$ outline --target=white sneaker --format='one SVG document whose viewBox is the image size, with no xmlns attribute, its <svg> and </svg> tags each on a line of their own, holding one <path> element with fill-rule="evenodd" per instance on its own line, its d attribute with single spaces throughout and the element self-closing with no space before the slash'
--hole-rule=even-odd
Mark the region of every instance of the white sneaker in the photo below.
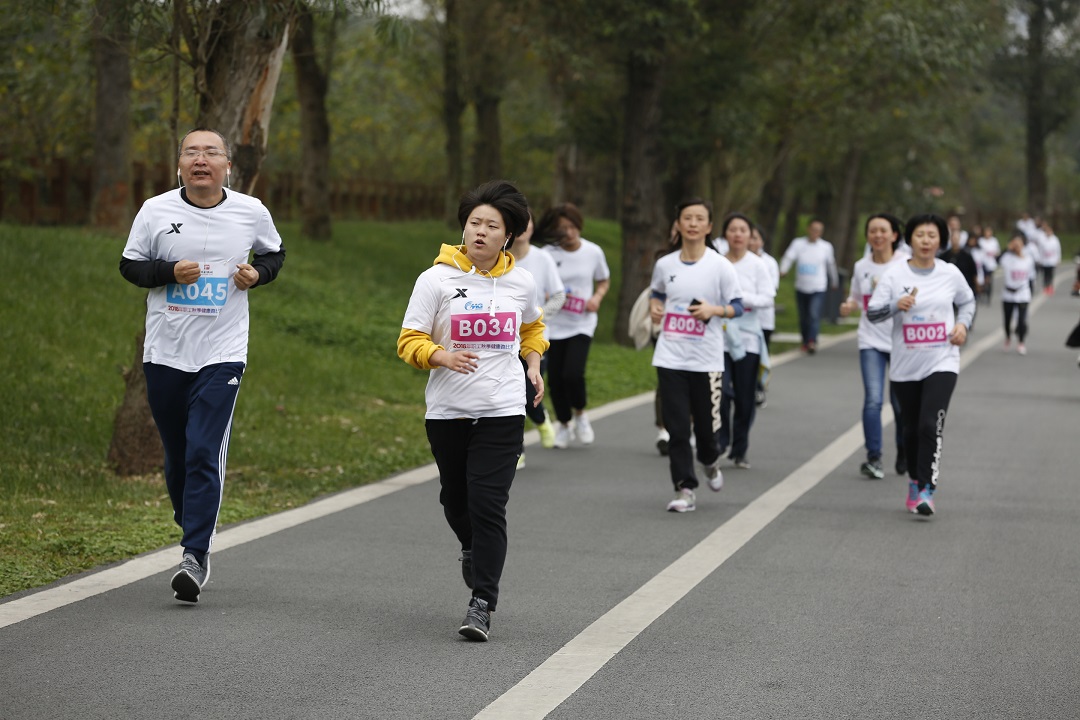
<svg viewBox="0 0 1080 720">
<path fill-rule="evenodd" d="M 664 428 L 660 428 L 658 434 L 656 442 L 656 446 L 660 455 L 663 456 L 668 456 L 669 452 L 670 438 L 668 431 Z"/>
<path fill-rule="evenodd" d="M 566 449 L 574 436 L 574 433 L 570 426 L 565 424 L 559 423 L 556 429 L 553 447 L 559 449 Z"/>
<path fill-rule="evenodd" d="M 720 466 L 722 456 L 718 456 L 714 463 L 704 466 L 704 473 L 709 487 L 712 491 L 717 492 L 723 488 L 724 481 Z"/>
<path fill-rule="evenodd" d="M 583 413 L 576 415 L 574 421 L 576 436 L 583 445 L 589 445 L 593 443 L 595 439 L 595 435 L 587 416 Z"/>
<path fill-rule="evenodd" d="M 519 457 L 517 461 L 516 468 L 518 470 L 523 469 L 526 465 L 525 459 L 525 455 L 523 452 Z"/>
<path fill-rule="evenodd" d="M 1025 345 L 1022 343 L 1017 344 L 1017 353 L 1022 356 L 1027 354 L 1027 350 Z"/>
<path fill-rule="evenodd" d="M 696 501 L 694 492 L 686 488 L 679 490 L 674 499 L 668 503 L 666 507 L 667 511 L 680 513 L 692 511 L 696 510 Z"/>
</svg>

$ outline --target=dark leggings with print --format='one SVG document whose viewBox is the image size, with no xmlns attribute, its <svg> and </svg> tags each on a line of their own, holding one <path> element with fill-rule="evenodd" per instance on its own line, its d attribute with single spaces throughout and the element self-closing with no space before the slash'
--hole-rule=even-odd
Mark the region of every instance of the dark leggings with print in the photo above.
<svg viewBox="0 0 1080 720">
<path fill-rule="evenodd" d="M 891 382 L 900 406 L 903 419 L 904 443 L 909 476 L 918 483 L 920 491 L 927 487 L 936 489 L 939 477 L 944 427 L 947 411 L 958 377 L 955 372 L 936 372 L 922 380 L 903 382 Z"/>
</svg>

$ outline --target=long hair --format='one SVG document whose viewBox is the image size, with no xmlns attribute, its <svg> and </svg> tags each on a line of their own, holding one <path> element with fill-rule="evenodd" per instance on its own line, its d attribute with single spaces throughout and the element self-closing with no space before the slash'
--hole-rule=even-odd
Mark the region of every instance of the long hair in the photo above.
<svg viewBox="0 0 1080 720">
<path fill-rule="evenodd" d="M 864 235 L 868 234 L 870 222 L 875 219 L 882 219 L 889 223 L 892 230 L 897 236 L 892 244 L 892 248 L 895 253 L 905 236 L 902 222 L 899 218 L 891 214 L 882 212 L 874 214 L 868 217 L 864 229 Z"/>
<path fill-rule="evenodd" d="M 713 213 L 713 209 L 712 204 L 703 198 L 695 197 L 689 197 L 676 204 L 675 209 L 675 222 L 677 222 L 681 216 L 682 211 L 691 206 L 700 205 L 705 207 L 708 215 L 709 222 L 712 223 Z M 681 234 L 676 230 L 674 237 L 669 246 L 663 254 L 667 254 L 681 250 L 683 242 Z M 718 252 L 711 242 L 706 241 L 706 246 Z"/>
</svg>

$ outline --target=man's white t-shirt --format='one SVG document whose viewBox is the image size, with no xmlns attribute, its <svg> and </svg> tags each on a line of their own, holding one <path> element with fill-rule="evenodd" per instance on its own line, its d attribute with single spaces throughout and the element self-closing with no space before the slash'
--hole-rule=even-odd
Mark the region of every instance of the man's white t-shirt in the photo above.
<svg viewBox="0 0 1080 720">
<path fill-rule="evenodd" d="M 732 300 L 743 297 L 736 269 L 726 258 L 708 248 L 703 257 L 696 262 L 686 263 L 681 260 L 679 251 L 673 252 L 658 259 L 654 267 L 651 285 L 652 293 L 664 296 L 664 316 L 661 322 L 661 330 L 653 356 L 652 366 L 675 370 L 702 372 L 722 372 L 724 368 L 724 343 L 722 318 L 714 317 L 705 323 L 692 317 L 688 307 L 698 301 L 713 305 L 729 305 Z"/>
<path fill-rule="evenodd" d="M 599 245 L 582 238 L 579 248 L 572 252 L 555 245 L 543 247 L 544 251 L 550 254 L 556 265 L 558 274 L 564 285 L 566 300 L 561 310 L 547 325 L 552 340 L 561 340 L 580 335 L 593 336 L 597 327 L 598 317 L 596 312 L 586 310 L 586 304 L 594 292 L 594 283 L 610 279 L 610 273 L 603 251 Z"/>
<path fill-rule="evenodd" d="M 226 190 L 225 200 L 213 208 L 200 208 L 184 200 L 179 188 L 146 200 L 133 222 L 123 254 L 129 260 L 193 261 L 200 264 L 200 279 L 194 284 L 170 283 L 163 287 L 149 288 L 143 361 L 166 366 L 186 372 L 196 372 L 208 365 L 229 362 L 246 362 L 249 333 L 248 291 L 239 290 L 233 280 L 239 263 L 249 263 L 250 255 L 280 252 L 281 239 L 268 211 L 258 199 L 232 190 Z"/>
<path fill-rule="evenodd" d="M 837 273 L 833 245 L 822 238 L 811 243 L 806 236 L 794 239 L 781 259 L 780 266 L 781 273 L 785 273 L 794 265 L 796 270 L 795 289 L 803 293 L 814 293 L 827 291 L 831 283 L 837 284 Z"/>
<path fill-rule="evenodd" d="M 776 260 L 766 252 L 762 251 L 758 256 L 761 258 L 765 265 L 772 283 L 774 299 L 779 288 L 780 278 L 779 266 Z M 770 306 L 754 310 L 758 315 L 759 322 L 763 330 L 775 330 L 776 324 L 775 320 L 776 316 L 775 306 L 775 302 Z"/>
</svg>

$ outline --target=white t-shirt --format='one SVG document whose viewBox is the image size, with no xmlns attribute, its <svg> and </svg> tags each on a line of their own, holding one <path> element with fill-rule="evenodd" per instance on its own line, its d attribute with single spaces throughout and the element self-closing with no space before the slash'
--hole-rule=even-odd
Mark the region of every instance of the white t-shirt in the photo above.
<svg viewBox="0 0 1080 720">
<path fill-rule="evenodd" d="M 515 256 L 516 267 L 527 270 L 533 275 L 536 287 L 536 304 L 541 307 L 550 296 L 563 291 L 564 287 L 554 260 L 550 254 L 533 247 L 522 259 Z M 552 318 L 545 317 L 544 337 L 547 338 L 549 334 L 548 325 Z"/>
<path fill-rule="evenodd" d="M 901 240 L 894 251 L 894 257 L 898 255 L 902 255 L 908 258 L 912 257 L 912 252 L 911 248 L 903 238 Z M 868 258 L 872 257 L 872 247 L 869 242 L 864 247 L 864 258 Z"/>
<path fill-rule="evenodd" d="M 760 323 L 760 309 L 774 309 L 776 290 L 765 261 L 754 253 L 748 252 L 734 264 L 742 293 L 741 297 L 744 307 L 744 318 L 748 315 Z M 744 347 L 747 353 L 761 354 L 761 340 L 754 323 L 750 321 L 749 326 L 740 325 Z"/>
<path fill-rule="evenodd" d="M 728 305 L 733 300 L 743 296 L 736 270 L 728 260 L 719 254 L 707 249 L 703 257 L 694 263 L 683 263 L 677 250 L 656 260 L 651 285 L 653 292 L 664 296 L 664 316 L 661 322 L 661 330 L 653 356 L 653 366 L 667 369 L 700 372 L 722 372 L 724 368 L 724 345 L 722 318 L 714 317 L 704 323 L 694 318 L 687 308 L 697 300 L 713 305 Z"/>
<path fill-rule="evenodd" d="M 858 260 L 854 265 L 848 300 L 858 303 L 862 313 L 859 322 L 857 334 L 859 349 L 873 349 L 890 354 L 892 348 L 892 318 L 876 323 L 871 323 L 867 316 L 870 299 L 881 277 L 897 263 L 906 262 L 908 256 L 895 252 L 889 262 L 882 264 L 874 262 L 872 257 Z"/>
<path fill-rule="evenodd" d="M 974 302 L 974 296 L 959 268 L 936 258 L 934 268 L 927 274 L 917 274 L 906 261 L 895 264 L 881 276 L 870 300 L 869 307 L 893 307 L 898 299 L 917 288 L 916 303 L 912 309 L 893 316 L 890 380 L 898 382 L 921 380 L 936 372 L 959 372 L 959 347 L 950 343 L 949 338 L 955 324 L 954 306 Z"/>
<path fill-rule="evenodd" d="M 1025 254 L 1030 254 L 1037 265 L 1043 265 L 1044 245 L 1046 241 L 1046 236 L 1041 230 L 1036 227 L 1032 226 L 1029 230 L 1025 230 L 1028 241 L 1025 247 Z"/>
<path fill-rule="evenodd" d="M 229 189 L 224 201 L 213 208 L 201 208 L 184 201 L 179 188 L 146 200 L 134 220 L 122 257 L 132 260 L 195 261 L 201 265 L 201 278 L 194 284 L 171 283 L 148 290 L 143 361 L 166 366 L 187 372 L 196 372 L 209 365 L 227 362 L 246 362 L 249 333 L 248 291 L 239 290 L 233 281 L 239 263 L 248 263 L 251 253 L 262 254 L 281 251 L 281 239 L 268 211 L 258 199 Z"/>
<path fill-rule="evenodd" d="M 983 252 L 984 261 L 986 264 L 985 269 L 991 272 L 997 268 L 997 259 L 1001 253 L 1001 248 L 1000 243 L 994 235 L 990 237 L 982 237 L 978 239 L 979 246 Z"/>
<path fill-rule="evenodd" d="M 776 260 L 770 255 L 762 250 L 759 256 L 765 264 L 767 270 L 772 283 L 774 299 L 776 292 L 779 288 L 780 278 L 779 266 Z M 775 302 L 771 306 L 760 308 L 755 310 L 758 316 L 759 322 L 763 330 L 775 330 L 776 323 Z"/>
<path fill-rule="evenodd" d="M 1054 234 L 1047 235 L 1043 232 L 1043 239 L 1041 264 L 1046 267 L 1056 267 L 1061 261 L 1061 244 L 1059 238 Z"/>
<path fill-rule="evenodd" d="M 567 296 L 562 309 L 547 325 L 552 340 L 561 340 L 580 335 L 594 336 L 598 320 L 597 313 L 586 310 L 585 305 L 594 293 L 594 283 L 610 279 L 610 273 L 603 251 L 598 245 L 582 238 L 580 248 L 571 252 L 554 245 L 544 247 L 554 260 Z"/>
<path fill-rule="evenodd" d="M 536 301 L 535 282 L 530 272 L 516 266 L 507 273 L 494 279 L 482 273 L 464 273 L 452 265 L 438 264 L 420 274 L 417 279 L 401 327 L 427 333 L 433 341 L 450 352 L 468 350 L 479 355 L 474 373 L 463 374 L 440 366 L 431 371 L 426 389 L 427 419 L 455 419 L 523 415 L 525 406 L 525 377 L 519 360 L 521 324 L 538 320 L 542 312 Z"/>
<path fill-rule="evenodd" d="M 1002 301 L 1014 303 L 1028 303 L 1032 301 L 1031 284 L 1036 278 L 1036 266 L 1033 258 L 1026 251 L 1022 257 L 1018 256 L 1011 252 L 1007 252 L 1000 257 L 999 262 L 1003 277 Z"/>
<path fill-rule="evenodd" d="M 833 245 L 822 238 L 812 243 L 804 236 L 792 241 L 780 262 L 780 273 L 786 273 L 794 264 L 796 268 L 795 290 L 805 293 L 825 292 L 831 284 L 835 285 L 838 281 Z"/>
</svg>

